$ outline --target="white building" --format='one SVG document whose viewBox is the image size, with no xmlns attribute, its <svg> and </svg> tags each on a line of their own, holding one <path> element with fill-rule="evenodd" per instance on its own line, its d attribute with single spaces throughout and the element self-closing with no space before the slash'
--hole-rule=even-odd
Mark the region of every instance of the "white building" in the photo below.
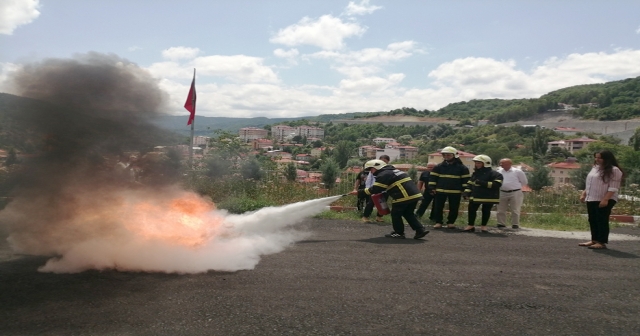
<svg viewBox="0 0 640 336">
<path fill-rule="evenodd" d="M 371 140 L 377 145 L 379 145 L 381 143 L 393 143 L 398 142 L 394 139 L 392 138 L 388 138 L 378 137 Z"/>
<path fill-rule="evenodd" d="M 210 137 L 202 136 L 195 136 L 193 140 L 193 145 L 198 147 L 203 145 L 206 147 L 208 147 L 209 142 L 211 138 Z"/>
<path fill-rule="evenodd" d="M 303 125 L 296 128 L 296 134 L 305 137 L 308 139 L 310 138 L 314 138 L 323 139 L 324 137 L 324 131 L 322 128 Z"/>
<path fill-rule="evenodd" d="M 272 138 L 282 141 L 286 138 L 291 137 L 291 135 L 295 135 L 296 133 L 296 128 L 290 126 L 284 125 L 276 125 L 271 127 L 271 134 Z"/>
<path fill-rule="evenodd" d="M 248 127 L 244 128 L 239 129 L 239 137 L 242 141 L 246 142 L 250 142 L 257 139 L 262 139 L 267 138 L 268 134 L 268 131 L 264 129 L 253 127 Z"/>
</svg>

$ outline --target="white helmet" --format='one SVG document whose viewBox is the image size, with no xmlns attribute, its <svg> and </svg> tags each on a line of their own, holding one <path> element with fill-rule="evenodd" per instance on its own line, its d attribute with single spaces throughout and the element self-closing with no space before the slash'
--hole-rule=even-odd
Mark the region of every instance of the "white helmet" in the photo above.
<svg viewBox="0 0 640 336">
<path fill-rule="evenodd" d="M 486 155 L 476 155 L 472 160 L 472 161 L 481 162 L 484 164 L 484 167 L 491 167 L 492 165 L 492 161 L 490 157 Z"/>
<path fill-rule="evenodd" d="M 457 149 L 453 148 L 455 147 L 447 146 L 441 150 L 441 154 L 453 154 L 455 158 L 457 158 L 459 157 Z"/>
<path fill-rule="evenodd" d="M 372 169 L 370 168 L 380 169 L 387 165 L 384 161 L 376 159 L 377 160 L 371 160 L 366 162 L 364 166 L 364 169 L 367 170 Z"/>
</svg>

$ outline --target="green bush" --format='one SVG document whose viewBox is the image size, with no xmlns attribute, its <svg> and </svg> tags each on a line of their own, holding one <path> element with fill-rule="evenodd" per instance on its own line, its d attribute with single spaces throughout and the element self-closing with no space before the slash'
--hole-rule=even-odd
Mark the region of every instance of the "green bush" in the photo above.
<svg viewBox="0 0 640 336">
<path fill-rule="evenodd" d="M 234 214 L 241 214 L 250 211 L 255 211 L 265 207 L 273 206 L 275 205 L 271 201 L 264 198 L 255 199 L 247 196 L 237 196 L 233 197 L 230 197 L 217 204 L 218 209 L 224 209 Z"/>
</svg>

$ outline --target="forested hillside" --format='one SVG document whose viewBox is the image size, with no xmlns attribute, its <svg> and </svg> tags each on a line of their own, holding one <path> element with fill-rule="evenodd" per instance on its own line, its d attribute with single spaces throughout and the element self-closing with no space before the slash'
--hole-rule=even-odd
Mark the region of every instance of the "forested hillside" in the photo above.
<svg viewBox="0 0 640 336">
<path fill-rule="evenodd" d="M 450 104 L 431 115 L 454 118 L 460 120 L 468 119 L 473 120 L 487 119 L 494 123 L 512 122 L 526 119 L 540 113 L 562 108 L 561 103 L 572 105 L 575 109 L 570 111 L 575 115 L 586 119 L 609 120 L 619 120 L 640 117 L 640 77 L 599 84 L 582 85 L 566 88 L 548 93 L 536 99 L 522 99 L 506 100 L 496 99 L 474 100 Z"/>
</svg>

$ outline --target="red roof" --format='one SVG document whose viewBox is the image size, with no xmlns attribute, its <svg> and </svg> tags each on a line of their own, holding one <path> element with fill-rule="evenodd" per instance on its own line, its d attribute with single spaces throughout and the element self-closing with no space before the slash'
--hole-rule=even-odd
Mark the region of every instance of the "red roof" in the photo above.
<svg viewBox="0 0 640 336">
<path fill-rule="evenodd" d="M 579 138 L 573 139 L 565 140 L 565 142 L 590 142 L 597 141 L 597 140 L 584 137 L 583 138 Z"/>
<path fill-rule="evenodd" d="M 554 163 L 550 163 L 548 166 L 548 167 L 561 169 L 579 169 L 581 166 L 581 164 L 573 162 L 558 162 Z"/>
</svg>

